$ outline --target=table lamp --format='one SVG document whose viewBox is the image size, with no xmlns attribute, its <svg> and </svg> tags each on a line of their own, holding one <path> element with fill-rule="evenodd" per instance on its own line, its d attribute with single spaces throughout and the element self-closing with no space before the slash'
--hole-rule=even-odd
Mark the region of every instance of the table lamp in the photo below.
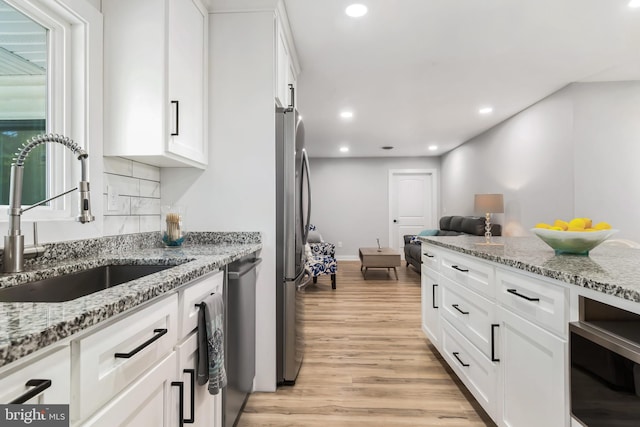
<svg viewBox="0 0 640 427">
<path fill-rule="evenodd" d="M 504 213 L 503 194 L 475 194 L 474 205 L 476 213 L 485 213 L 485 238 L 486 240 L 484 244 L 491 245 L 501 245 L 498 243 L 492 243 L 491 240 L 492 237 L 491 232 L 491 213 Z"/>
</svg>

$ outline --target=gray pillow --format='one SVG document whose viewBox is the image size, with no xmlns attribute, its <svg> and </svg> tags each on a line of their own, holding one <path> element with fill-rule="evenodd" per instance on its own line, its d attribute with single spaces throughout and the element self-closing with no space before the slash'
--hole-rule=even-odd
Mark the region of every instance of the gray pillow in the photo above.
<svg viewBox="0 0 640 427">
<path fill-rule="evenodd" d="M 322 236 L 321 235 L 318 231 L 314 230 L 309 230 L 307 240 L 308 243 L 319 243 L 323 242 Z"/>
</svg>

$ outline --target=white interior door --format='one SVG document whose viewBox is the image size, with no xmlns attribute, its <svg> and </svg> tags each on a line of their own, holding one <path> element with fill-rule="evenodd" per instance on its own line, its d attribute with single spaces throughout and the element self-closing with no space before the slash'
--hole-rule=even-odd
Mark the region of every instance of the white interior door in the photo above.
<svg viewBox="0 0 640 427">
<path fill-rule="evenodd" d="M 389 205 L 390 217 L 389 240 L 391 248 L 399 251 L 403 254 L 404 241 L 403 236 L 407 234 L 416 234 L 427 228 L 436 228 L 437 202 L 437 182 L 436 171 L 430 170 L 391 170 L 389 174 Z"/>
</svg>

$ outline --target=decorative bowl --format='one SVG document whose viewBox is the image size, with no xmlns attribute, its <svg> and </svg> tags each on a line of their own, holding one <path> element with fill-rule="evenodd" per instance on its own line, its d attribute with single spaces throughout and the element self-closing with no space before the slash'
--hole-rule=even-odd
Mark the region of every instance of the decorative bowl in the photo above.
<svg viewBox="0 0 640 427">
<path fill-rule="evenodd" d="M 594 248 L 620 230 L 615 229 L 611 229 L 595 231 L 561 231 L 538 228 L 534 228 L 530 230 L 553 249 L 557 255 L 566 254 L 582 255 L 587 256 L 590 250 Z"/>
</svg>

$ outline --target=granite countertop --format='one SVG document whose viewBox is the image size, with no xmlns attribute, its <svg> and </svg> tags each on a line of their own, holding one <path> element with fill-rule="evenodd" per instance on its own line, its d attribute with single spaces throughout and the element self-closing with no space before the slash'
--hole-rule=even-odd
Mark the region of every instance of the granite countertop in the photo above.
<svg viewBox="0 0 640 427">
<path fill-rule="evenodd" d="M 484 242 L 485 237 L 467 236 L 431 236 L 418 238 L 422 241 L 439 246 L 554 279 L 570 284 L 587 288 L 635 302 L 640 302 L 640 250 L 611 246 L 603 244 L 590 251 L 589 256 L 569 255 L 555 255 L 555 251 L 537 237 L 494 237 L 493 241 L 504 246 L 486 246 L 476 244 Z"/>
<path fill-rule="evenodd" d="M 155 233 L 147 233 L 128 239 L 122 236 L 73 242 L 60 245 L 45 245 L 47 251 L 39 262 L 30 263 L 22 273 L 0 275 L 0 288 L 19 285 L 31 281 L 110 264 L 137 264 L 174 265 L 176 266 L 133 281 L 66 302 L 46 303 L 0 303 L 0 367 L 116 315 L 169 292 L 205 274 L 216 270 L 242 257 L 260 250 L 262 245 L 259 233 L 192 233 L 184 246 L 178 249 L 161 247 Z"/>
</svg>

